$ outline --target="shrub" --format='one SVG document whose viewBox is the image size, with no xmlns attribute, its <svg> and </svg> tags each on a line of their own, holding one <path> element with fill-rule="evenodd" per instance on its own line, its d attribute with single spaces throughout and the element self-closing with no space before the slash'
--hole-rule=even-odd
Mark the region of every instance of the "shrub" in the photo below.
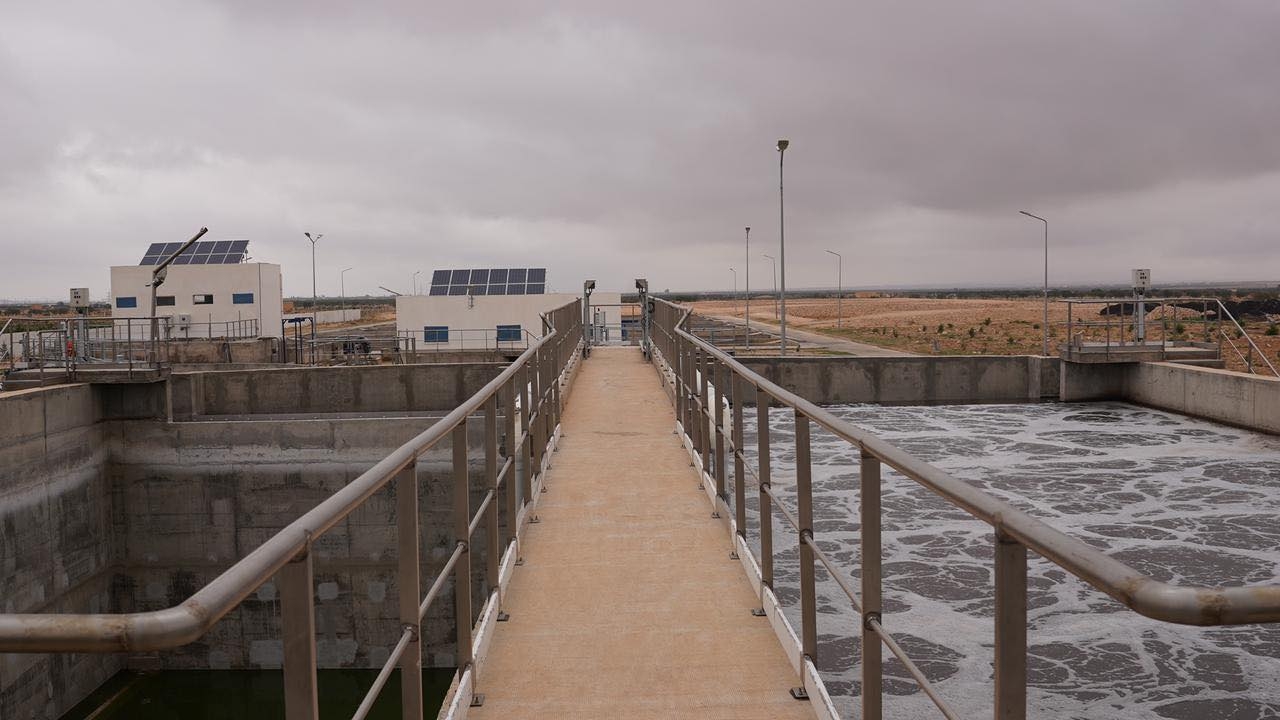
<svg viewBox="0 0 1280 720">
<path fill-rule="evenodd" d="M 1280 335 L 1280 326 L 1273 322 L 1268 327 L 1265 332 L 1265 335 L 1270 336 L 1275 336 Z"/>
<path fill-rule="evenodd" d="M 985 326 L 989 326 L 993 320 L 989 317 L 988 317 L 984 319 L 982 324 Z"/>
<path fill-rule="evenodd" d="M 1032 327 L 1037 330 L 1041 329 L 1041 324 L 1039 323 L 1033 323 Z"/>
<path fill-rule="evenodd" d="M 937 328 L 937 332 L 938 334 L 942 334 L 944 332 L 945 328 L 944 324 L 939 324 Z"/>
<path fill-rule="evenodd" d="M 968 331 L 968 334 L 970 338 L 974 338 L 976 336 L 976 332 L 974 328 L 970 327 Z"/>
</svg>

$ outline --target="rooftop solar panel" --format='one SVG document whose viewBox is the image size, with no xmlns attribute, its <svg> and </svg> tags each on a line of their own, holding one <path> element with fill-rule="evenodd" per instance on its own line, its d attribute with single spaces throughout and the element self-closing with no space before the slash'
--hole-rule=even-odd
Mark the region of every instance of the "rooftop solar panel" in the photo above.
<svg viewBox="0 0 1280 720">
<path fill-rule="evenodd" d="M 534 295 L 535 294 L 545 294 L 545 284 L 535 283 L 529 283 L 526 287 L 526 294 Z"/>
<path fill-rule="evenodd" d="M 470 284 L 474 285 L 479 284 L 487 284 L 488 282 L 489 270 L 485 269 L 474 269 L 470 271 Z"/>
<path fill-rule="evenodd" d="M 443 296 L 448 294 L 449 286 L 447 285 L 434 285 L 430 288 L 429 295 L 432 296 Z"/>
<path fill-rule="evenodd" d="M 222 241 L 202 241 L 194 243 L 183 255 L 174 260 L 174 264 L 184 265 L 227 264 L 237 264 L 243 261 L 248 245 L 248 240 L 226 240 Z M 184 243 L 152 243 L 148 248 L 140 264 L 151 266 L 160 264 L 180 249 Z"/>
<path fill-rule="evenodd" d="M 522 283 L 526 281 L 527 270 L 523 268 L 513 268 L 508 271 L 508 283 Z"/>
<path fill-rule="evenodd" d="M 432 277 L 432 285 L 448 285 L 450 280 L 450 270 L 434 270 Z"/>
<path fill-rule="evenodd" d="M 546 268 L 532 268 L 528 270 L 527 282 L 532 283 L 545 283 L 546 279 Z"/>
<path fill-rule="evenodd" d="M 437 296 L 537 294 L 544 294 L 546 290 L 546 268 L 482 268 L 478 269 L 433 270 L 429 295 Z"/>
<path fill-rule="evenodd" d="M 451 274 L 451 279 L 450 281 L 452 285 L 465 285 L 469 280 L 470 270 L 453 270 Z"/>
</svg>

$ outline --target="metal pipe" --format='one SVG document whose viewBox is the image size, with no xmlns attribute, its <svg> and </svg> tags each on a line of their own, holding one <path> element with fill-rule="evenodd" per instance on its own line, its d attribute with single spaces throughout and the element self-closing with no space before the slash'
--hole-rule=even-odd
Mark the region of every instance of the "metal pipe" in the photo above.
<svg viewBox="0 0 1280 720">
<path fill-rule="evenodd" d="M 883 643 L 890 651 L 903 665 L 917 682 L 922 691 L 929 697 L 948 720 L 960 720 L 961 716 L 945 702 L 928 679 L 916 664 L 905 652 L 889 633 L 885 632 L 878 619 L 869 622 L 871 628 Z"/>
<path fill-rule="evenodd" d="M 765 586 L 772 588 L 774 579 L 772 541 L 772 504 L 770 490 L 770 451 L 769 408 L 770 398 L 762 388 L 756 387 L 757 424 L 759 503 L 759 514 L 761 555 L 760 559 L 762 582 Z"/>
<path fill-rule="evenodd" d="M 411 638 L 400 664 L 402 717 L 406 720 L 417 720 L 423 716 L 421 628 L 417 611 L 420 591 L 420 548 L 418 486 L 415 462 L 399 472 L 395 481 L 398 557 L 397 585 L 398 589 L 399 619 L 404 630 Z"/>
<path fill-rule="evenodd" d="M 738 536 L 746 540 L 745 464 L 740 450 L 743 442 L 744 428 L 745 382 L 735 373 L 730 373 L 732 412 L 732 442 L 734 449 L 734 499 L 735 521 Z"/>
<path fill-rule="evenodd" d="M 781 268 L 781 279 L 779 299 L 781 311 L 780 329 L 781 349 L 781 355 L 786 356 L 786 309 L 785 298 L 786 294 L 785 261 L 785 221 L 783 183 L 783 160 L 785 152 L 789 145 L 789 141 L 781 138 L 777 144 L 779 163 L 779 216 L 780 220 L 779 229 L 779 257 Z"/>
<path fill-rule="evenodd" d="M 462 555 L 454 570 L 455 618 L 455 633 L 457 665 L 459 676 L 470 669 L 473 661 L 472 645 L 471 568 L 470 556 L 468 451 L 466 422 L 453 427 L 451 439 L 453 472 L 453 515 L 455 539 L 462 545 Z"/>
<path fill-rule="evenodd" d="M 879 459 L 864 450 L 860 451 L 860 495 L 859 510 L 862 570 L 861 583 L 863 606 L 861 611 L 862 675 L 862 707 L 864 720 L 878 720 L 882 717 L 883 675 L 881 646 L 872 633 L 872 623 L 880 621 L 882 610 L 882 544 L 881 540 L 882 504 L 881 468 Z"/>
<path fill-rule="evenodd" d="M 796 478 L 796 491 L 800 526 L 798 530 L 802 633 L 802 651 L 805 657 L 817 664 L 816 595 L 816 583 L 813 552 L 811 544 L 813 517 L 809 426 L 809 419 L 797 410 L 794 419 Z"/>
</svg>

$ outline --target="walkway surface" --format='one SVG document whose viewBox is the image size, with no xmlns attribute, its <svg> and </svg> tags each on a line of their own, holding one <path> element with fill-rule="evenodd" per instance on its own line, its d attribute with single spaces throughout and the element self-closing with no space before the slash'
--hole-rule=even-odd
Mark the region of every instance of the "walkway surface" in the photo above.
<svg viewBox="0 0 1280 720">
<path fill-rule="evenodd" d="M 484 706 L 470 709 L 471 718 L 813 718 L 809 703 L 792 700 L 787 690 L 799 683 L 766 619 L 750 615 L 758 603 L 738 561 L 730 558 L 727 532 L 711 511 L 688 457 L 674 434 L 674 412 L 655 372 L 635 347 L 598 348 L 582 364 L 562 417 L 563 437 L 537 511 L 542 523 L 529 525 L 523 548 L 524 565 L 515 570 L 504 606 L 511 621 L 499 624 L 476 691 L 485 695 Z"/>
</svg>

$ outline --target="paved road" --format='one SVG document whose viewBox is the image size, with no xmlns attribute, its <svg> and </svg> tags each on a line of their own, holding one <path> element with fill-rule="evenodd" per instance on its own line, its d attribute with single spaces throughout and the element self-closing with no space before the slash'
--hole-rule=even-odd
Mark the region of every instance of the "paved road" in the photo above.
<svg viewBox="0 0 1280 720">
<path fill-rule="evenodd" d="M 563 416 L 563 437 L 538 508 L 541 523 L 529 526 L 522 548 L 525 564 L 516 568 L 504 604 L 511 621 L 499 624 L 476 690 L 486 695 L 484 706 L 470 709 L 470 718 L 813 718 L 810 703 L 792 700 L 787 690 L 799 682 L 767 620 L 750 614 L 759 603 L 738 561 L 730 558 L 724 525 L 711 517 L 694 468 L 672 431 L 676 418 L 655 372 L 634 347 L 597 347 L 584 363 Z"/>
</svg>

